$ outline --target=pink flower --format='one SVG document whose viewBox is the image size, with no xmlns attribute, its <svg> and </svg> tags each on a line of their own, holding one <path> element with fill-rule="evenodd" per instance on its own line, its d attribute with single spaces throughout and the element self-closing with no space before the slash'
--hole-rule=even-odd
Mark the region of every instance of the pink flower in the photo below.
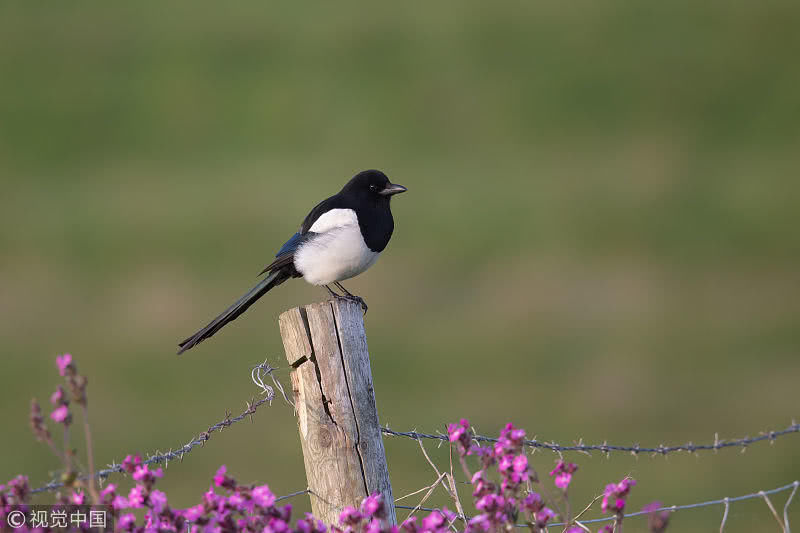
<svg viewBox="0 0 800 533">
<path fill-rule="evenodd" d="M 273 506 L 275 502 L 275 496 L 266 484 L 264 485 L 258 486 L 253 489 L 251 495 L 256 504 L 264 508 L 269 508 Z"/>
<path fill-rule="evenodd" d="M 216 474 L 213 479 L 215 486 L 231 489 L 231 490 L 235 488 L 236 484 L 234 479 L 226 475 L 227 470 L 225 465 L 222 465 L 218 470 Z"/>
<path fill-rule="evenodd" d="M 551 509 L 547 507 L 543 507 L 541 510 L 535 513 L 536 525 L 541 529 L 545 527 L 548 521 L 556 517 L 556 514 Z"/>
<path fill-rule="evenodd" d="M 215 475 L 213 479 L 215 485 L 220 487 L 223 485 L 226 475 L 225 475 L 227 470 L 225 465 L 222 465 L 218 470 Z"/>
<path fill-rule="evenodd" d="M 419 530 L 416 523 L 417 521 L 417 516 L 411 516 L 404 521 L 401 525 L 401 528 L 408 533 L 415 533 Z"/>
<path fill-rule="evenodd" d="M 116 495 L 116 485 L 110 482 L 101 492 L 101 500 L 106 504 L 111 503 Z"/>
<path fill-rule="evenodd" d="M 475 504 L 476 508 L 484 512 L 491 513 L 503 508 L 506 502 L 502 496 L 492 493 L 490 493 L 477 500 Z"/>
<path fill-rule="evenodd" d="M 227 500 L 227 504 L 234 509 L 239 510 L 243 508 L 246 501 L 245 497 L 239 492 L 235 492 L 229 496 Z"/>
<path fill-rule="evenodd" d="M 513 468 L 514 472 L 521 473 L 527 471 L 528 467 L 528 462 L 527 458 L 524 454 L 520 454 L 515 457 L 513 461 Z"/>
<path fill-rule="evenodd" d="M 428 516 L 423 519 L 422 524 L 424 531 L 436 531 L 442 528 L 446 528 L 445 518 L 442 514 L 437 511 L 432 511 Z"/>
<path fill-rule="evenodd" d="M 205 508 L 201 503 L 192 507 L 186 509 L 181 512 L 185 519 L 190 522 L 196 522 L 199 518 L 205 514 Z"/>
<path fill-rule="evenodd" d="M 117 511 L 128 508 L 129 506 L 127 499 L 121 496 L 117 495 L 113 499 L 111 504 L 113 509 Z"/>
<path fill-rule="evenodd" d="M 85 494 L 82 492 L 73 492 L 71 496 L 71 500 L 74 505 L 83 505 L 85 501 Z"/>
<path fill-rule="evenodd" d="M 340 524 L 354 526 L 360 523 L 363 517 L 355 508 L 351 506 L 346 506 L 340 514 L 339 519 Z"/>
<path fill-rule="evenodd" d="M 578 469 L 577 465 L 573 463 L 566 463 L 562 460 L 559 460 L 555 468 L 550 472 L 550 476 L 555 476 L 554 484 L 563 490 L 567 490 L 572 478 L 572 474 Z"/>
<path fill-rule="evenodd" d="M 495 453 L 497 456 L 509 453 L 514 454 L 521 452 L 523 447 L 525 434 L 524 430 L 514 428 L 513 424 L 509 423 L 501 431 L 499 438 L 494 447 Z"/>
<path fill-rule="evenodd" d="M 289 531 L 289 527 L 287 523 L 283 520 L 278 518 L 272 518 L 264 529 L 262 533 L 285 533 Z"/>
<path fill-rule="evenodd" d="M 59 405 L 50 415 L 51 419 L 58 423 L 62 423 L 65 425 L 69 425 L 71 422 L 71 416 L 68 407 L 65 405 Z"/>
<path fill-rule="evenodd" d="M 68 368 L 72 365 L 72 356 L 68 353 L 64 353 L 66 354 L 56 356 L 56 363 L 59 370 L 59 374 L 62 376 L 65 376 Z"/>
<path fill-rule="evenodd" d="M 487 515 L 485 514 L 480 514 L 469 520 L 468 525 L 466 529 L 467 532 L 480 531 L 489 531 L 491 527 L 491 524 Z"/>
<path fill-rule="evenodd" d="M 554 483 L 557 487 L 563 489 L 561 490 L 566 490 L 571 482 L 572 474 L 564 472 L 560 472 L 562 473 L 557 474 L 555 478 Z"/>
<path fill-rule="evenodd" d="M 513 456 L 508 454 L 507 455 L 503 455 L 500 459 L 498 466 L 498 470 L 501 472 L 506 472 L 512 469 L 513 463 Z"/>
<path fill-rule="evenodd" d="M 128 497 L 128 501 L 129 507 L 134 508 L 139 508 L 143 506 L 144 502 L 144 486 L 138 485 L 132 488 L 129 493 Z"/>
<path fill-rule="evenodd" d="M 448 425 L 449 442 L 459 442 L 459 451 L 462 456 L 470 453 L 471 449 L 471 434 L 469 421 L 466 419 L 461 419 L 458 424 L 454 423 Z"/>
<path fill-rule="evenodd" d="M 62 405 L 68 405 L 69 401 L 67 396 L 62 386 L 60 384 L 55 391 L 51 394 L 50 399 L 51 404 L 55 407 Z"/>
<path fill-rule="evenodd" d="M 167 497 L 165 493 L 161 491 L 157 490 L 153 490 L 149 496 L 149 503 L 153 510 L 156 515 L 160 514 L 167 505 Z"/>
<path fill-rule="evenodd" d="M 132 531 L 135 524 L 136 519 L 134 515 L 130 513 L 122 515 L 117 523 L 117 527 L 121 530 L 126 531 Z"/>
<path fill-rule="evenodd" d="M 604 495 L 601 504 L 601 508 L 603 512 L 607 512 L 612 511 L 619 514 L 624 510 L 627 496 L 631 488 L 636 485 L 636 481 L 631 478 L 625 478 L 616 484 L 608 484 L 604 490 Z"/>
<path fill-rule="evenodd" d="M 526 511 L 534 513 L 540 511 L 544 507 L 544 503 L 542 498 L 539 494 L 535 492 L 530 492 L 522 501 L 522 506 Z"/>
<path fill-rule="evenodd" d="M 380 533 L 382 528 L 380 519 L 376 518 L 372 518 L 366 526 L 365 533 Z"/>
<path fill-rule="evenodd" d="M 141 457 L 138 455 L 134 456 L 128 455 L 123 461 L 121 465 L 124 470 L 130 474 L 134 473 L 137 467 L 141 465 Z"/>
<path fill-rule="evenodd" d="M 361 513 L 367 517 L 376 517 L 381 518 L 384 513 L 384 503 L 383 494 L 376 492 L 364 499 L 361 506 Z"/>
<path fill-rule="evenodd" d="M 664 510 L 658 510 L 663 507 L 662 503 L 657 500 L 646 505 L 642 509 L 642 511 L 648 513 L 648 524 L 649 528 L 652 533 L 662 533 L 666 528 L 668 524 L 670 516 L 670 511 L 666 509 Z"/>
</svg>

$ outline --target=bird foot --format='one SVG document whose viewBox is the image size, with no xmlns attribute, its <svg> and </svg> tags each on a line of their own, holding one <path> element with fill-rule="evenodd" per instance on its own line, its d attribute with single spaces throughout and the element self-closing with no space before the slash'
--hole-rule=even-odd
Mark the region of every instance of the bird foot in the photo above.
<svg viewBox="0 0 800 533">
<path fill-rule="evenodd" d="M 367 304 L 364 299 L 358 296 L 350 294 L 340 295 L 336 294 L 335 297 L 337 298 L 355 302 L 359 304 L 362 309 L 364 315 L 366 315 L 368 308 Z"/>
</svg>

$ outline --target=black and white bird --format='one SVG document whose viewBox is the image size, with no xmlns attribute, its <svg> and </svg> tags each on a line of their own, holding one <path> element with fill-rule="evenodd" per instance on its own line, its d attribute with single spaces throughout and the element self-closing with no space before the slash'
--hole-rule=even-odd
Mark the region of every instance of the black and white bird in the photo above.
<svg viewBox="0 0 800 533">
<path fill-rule="evenodd" d="M 356 175 L 336 194 L 317 204 L 305 218 L 299 230 L 280 249 L 273 260 L 260 274 L 267 274 L 259 283 L 203 328 L 179 344 L 178 355 L 213 335 L 228 323 L 234 320 L 271 289 L 291 278 L 301 277 L 313 285 L 324 286 L 333 297 L 346 298 L 358 301 L 366 314 L 367 306 L 363 299 L 350 293 L 339 283 L 365 271 L 374 264 L 387 245 L 393 233 L 394 223 L 390 207 L 391 196 L 408 190 L 403 186 L 391 183 L 383 172 L 376 170 L 365 170 Z M 339 295 L 330 288 L 330 283 L 335 285 L 345 294 Z"/>
</svg>

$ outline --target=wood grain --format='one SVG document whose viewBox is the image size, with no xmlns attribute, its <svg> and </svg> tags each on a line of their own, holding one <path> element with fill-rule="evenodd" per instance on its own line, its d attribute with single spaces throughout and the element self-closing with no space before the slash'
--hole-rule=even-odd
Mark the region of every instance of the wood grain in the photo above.
<svg viewBox="0 0 800 533">
<path fill-rule="evenodd" d="M 299 430 L 312 506 L 315 515 L 328 524 L 337 524 L 340 512 L 346 506 L 358 507 L 368 493 L 383 492 L 389 523 L 396 523 L 392 493 L 376 406 L 362 313 L 359 304 L 341 299 L 286 310 L 279 318 L 279 325 L 288 363 L 294 367 L 291 376 Z"/>
</svg>

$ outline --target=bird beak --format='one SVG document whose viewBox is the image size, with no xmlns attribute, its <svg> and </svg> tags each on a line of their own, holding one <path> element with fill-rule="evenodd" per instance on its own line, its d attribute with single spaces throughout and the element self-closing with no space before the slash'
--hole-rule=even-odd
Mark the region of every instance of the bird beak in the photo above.
<svg viewBox="0 0 800 533">
<path fill-rule="evenodd" d="M 401 193 L 407 191 L 407 188 L 401 185 L 389 183 L 384 189 L 379 192 L 380 195 L 386 196 L 390 196 Z"/>
</svg>

